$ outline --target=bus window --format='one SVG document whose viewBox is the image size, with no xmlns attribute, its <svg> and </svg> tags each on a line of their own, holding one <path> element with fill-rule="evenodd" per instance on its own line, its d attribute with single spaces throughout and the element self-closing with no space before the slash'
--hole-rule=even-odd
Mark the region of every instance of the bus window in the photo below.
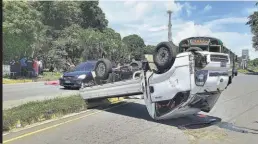
<svg viewBox="0 0 258 144">
<path fill-rule="evenodd" d="M 221 47 L 219 46 L 210 46 L 209 48 L 210 50 L 208 51 L 213 52 L 221 52 Z"/>
</svg>

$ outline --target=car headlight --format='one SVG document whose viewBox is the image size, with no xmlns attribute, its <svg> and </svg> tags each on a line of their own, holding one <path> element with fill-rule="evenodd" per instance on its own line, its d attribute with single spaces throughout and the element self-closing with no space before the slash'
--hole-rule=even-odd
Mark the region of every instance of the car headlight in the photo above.
<svg viewBox="0 0 258 144">
<path fill-rule="evenodd" d="M 197 86 L 203 86 L 205 83 L 207 79 L 208 75 L 208 70 L 199 70 L 201 71 L 196 71 L 195 76 L 195 82 Z"/>
<path fill-rule="evenodd" d="M 83 75 L 79 75 L 78 78 L 79 79 L 85 79 L 86 77 L 86 75 L 84 73 Z"/>
</svg>

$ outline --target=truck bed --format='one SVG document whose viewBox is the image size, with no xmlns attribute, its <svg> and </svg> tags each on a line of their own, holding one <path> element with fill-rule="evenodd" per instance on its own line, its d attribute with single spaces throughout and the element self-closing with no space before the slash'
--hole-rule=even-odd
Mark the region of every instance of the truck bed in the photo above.
<svg viewBox="0 0 258 144">
<path fill-rule="evenodd" d="M 105 98 L 119 97 L 137 95 L 142 94 L 141 87 L 141 79 L 130 79 L 132 80 L 128 80 L 111 83 L 100 85 L 90 87 L 86 87 L 86 88 L 80 90 L 81 97 L 86 100 L 90 99 Z"/>
</svg>

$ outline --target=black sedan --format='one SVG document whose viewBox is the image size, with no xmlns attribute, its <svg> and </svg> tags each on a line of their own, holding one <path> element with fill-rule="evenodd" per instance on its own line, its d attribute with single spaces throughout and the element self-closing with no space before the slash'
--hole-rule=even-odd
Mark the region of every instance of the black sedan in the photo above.
<svg viewBox="0 0 258 144">
<path fill-rule="evenodd" d="M 59 80 L 61 86 L 62 86 L 65 88 L 81 88 L 89 86 L 91 86 L 95 85 L 95 83 L 94 79 L 92 75 L 92 71 L 94 71 L 97 61 L 88 61 L 80 64 L 75 67 L 74 70 L 64 73 Z"/>
</svg>

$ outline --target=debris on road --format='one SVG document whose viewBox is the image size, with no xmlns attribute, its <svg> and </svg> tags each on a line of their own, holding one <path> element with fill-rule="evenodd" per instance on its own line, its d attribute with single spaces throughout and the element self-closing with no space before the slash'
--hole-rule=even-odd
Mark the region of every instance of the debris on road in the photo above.
<svg viewBox="0 0 258 144">
<path fill-rule="evenodd" d="M 44 85 L 53 85 L 58 86 L 59 85 L 59 81 L 49 81 L 44 83 L 46 84 Z"/>
</svg>

